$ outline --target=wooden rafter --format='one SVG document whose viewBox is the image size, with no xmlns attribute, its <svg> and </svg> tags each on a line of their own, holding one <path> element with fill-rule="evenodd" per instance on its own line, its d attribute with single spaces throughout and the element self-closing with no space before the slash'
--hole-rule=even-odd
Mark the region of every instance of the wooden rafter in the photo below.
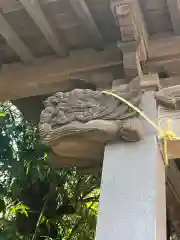
<svg viewBox="0 0 180 240">
<path fill-rule="evenodd" d="M 18 54 L 22 61 L 26 63 L 30 63 L 34 61 L 34 58 L 32 54 L 25 44 L 24 43 L 16 33 L 10 25 L 6 20 L 2 14 L 1 12 L 0 14 L 0 34 L 4 37 L 11 48 Z"/>
<path fill-rule="evenodd" d="M 70 53 L 68 57 L 64 58 L 46 59 L 46 61 L 36 63 L 31 66 L 24 66 L 21 64 L 13 64 L 3 65 L 0 76 L 0 100 L 16 99 L 30 96 L 41 95 L 61 90 L 61 84 L 66 84 L 72 76 L 77 76 L 78 74 L 96 71 L 103 68 L 107 68 L 113 66 L 121 65 L 122 63 L 121 55 L 117 48 L 113 45 L 114 46 L 106 48 L 102 51 L 95 51 L 90 49 L 82 50 L 78 52 L 77 51 Z"/>
<path fill-rule="evenodd" d="M 65 56 L 66 54 L 66 50 L 63 44 L 59 42 L 59 40 L 49 23 L 46 17 L 43 12 L 39 3 L 38 0 L 20 0 L 20 1 L 28 13 L 40 29 L 43 34 L 48 42 L 52 48 L 57 54 L 61 56 Z"/>
<path fill-rule="evenodd" d="M 90 34 L 95 43 L 99 46 L 102 46 L 103 42 L 102 36 L 101 35 L 91 14 L 89 10 L 87 5 L 84 0 L 70 0 L 70 2 L 75 12 L 80 19 L 81 19 L 82 23 L 87 30 Z"/>
</svg>

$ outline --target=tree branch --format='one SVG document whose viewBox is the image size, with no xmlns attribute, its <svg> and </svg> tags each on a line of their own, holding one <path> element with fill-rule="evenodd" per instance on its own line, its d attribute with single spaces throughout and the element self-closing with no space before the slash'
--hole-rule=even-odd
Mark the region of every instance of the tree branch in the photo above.
<svg viewBox="0 0 180 240">
<path fill-rule="evenodd" d="M 100 195 L 93 197 L 85 198 L 79 201 L 86 202 L 97 201 L 98 200 Z"/>
<path fill-rule="evenodd" d="M 47 198 L 44 204 L 40 214 L 39 217 L 38 222 L 37 220 L 36 228 L 34 234 L 32 238 L 32 240 L 36 240 L 36 237 L 39 226 L 43 215 L 48 201 L 48 198 Z"/>
</svg>

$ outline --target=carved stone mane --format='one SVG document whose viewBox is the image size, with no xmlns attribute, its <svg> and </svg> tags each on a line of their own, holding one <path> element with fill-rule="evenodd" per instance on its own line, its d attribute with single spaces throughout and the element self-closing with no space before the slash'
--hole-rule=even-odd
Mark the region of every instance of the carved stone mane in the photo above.
<svg viewBox="0 0 180 240">
<path fill-rule="evenodd" d="M 118 139 L 129 141 L 137 141 L 141 139 L 143 133 L 141 123 L 137 117 L 137 113 L 119 100 L 109 95 L 104 94 L 100 91 L 95 91 L 87 89 L 76 89 L 69 92 L 59 92 L 48 98 L 44 103 L 45 107 L 40 116 L 39 131 L 43 143 L 50 145 L 54 153 L 61 157 L 60 158 L 61 166 L 70 166 L 77 165 L 83 166 L 87 164 L 93 165 L 101 162 L 103 158 L 104 148 L 106 142 Z M 113 92 L 129 101 L 136 106 L 139 106 L 142 95 L 139 78 L 133 80 L 130 84 L 121 86 Z"/>
<path fill-rule="evenodd" d="M 53 153 L 53 157 L 58 156 L 55 161 L 58 166 L 63 167 L 67 166 L 68 167 L 74 166 L 83 167 L 87 167 L 98 165 L 102 161 L 104 152 L 104 147 L 107 142 L 116 140 L 131 141 L 137 141 L 141 139 L 143 135 L 143 130 L 142 123 L 138 117 L 136 112 L 131 109 L 125 104 L 118 99 L 110 95 L 105 94 L 100 91 L 95 91 L 87 89 L 74 89 L 73 91 L 67 92 L 59 92 L 48 98 L 44 103 L 45 107 L 40 116 L 39 131 L 42 142 L 51 146 Z M 122 97 L 138 107 L 141 101 L 142 91 L 139 78 L 136 78 L 129 83 L 113 90 L 114 93 Z M 178 106 L 174 101 L 174 97 L 175 95 L 178 104 L 178 94 L 175 94 L 176 91 L 163 90 L 158 92 L 156 95 L 157 100 L 160 104 L 164 104 L 170 107 Z"/>
<path fill-rule="evenodd" d="M 137 113 L 131 109 L 125 104 L 119 101 L 120 100 L 113 97 L 105 94 L 99 91 L 93 91 L 88 89 L 84 90 L 80 89 L 76 89 L 69 92 L 59 92 L 52 96 L 48 98 L 45 102 L 45 108 L 42 112 L 40 118 L 40 125 L 39 123 L 40 135 L 45 142 L 48 135 L 52 134 L 53 131 L 56 134 L 64 134 L 69 127 L 69 132 L 73 130 L 74 126 L 78 126 L 79 130 L 85 131 L 87 123 L 92 122 L 96 120 L 101 120 L 112 121 L 119 120 L 119 122 L 129 118 L 135 117 Z M 138 78 L 132 81 L 129 85 L 123 85 L 117 89 L 112 92 L 128 100 L 137 107 L 140 103 L 142 92 L 141 94 L 140 82 Z M 52 136 L 52 140 L 56 137 Z"/>
</svg>

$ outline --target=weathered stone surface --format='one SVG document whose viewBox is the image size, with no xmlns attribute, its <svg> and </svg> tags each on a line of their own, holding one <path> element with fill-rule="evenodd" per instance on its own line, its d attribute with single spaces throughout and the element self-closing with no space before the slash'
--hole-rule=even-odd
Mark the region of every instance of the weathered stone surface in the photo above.
<svg viewBox="0 0 180 240">
<path fill-rule="evenodd" d="M 180 110 L 180 85 L 175 85 L 177 86 L 168 87 L 161 90 L 156 93 L 156 99 L 158 103 L 166 107 L 167 108 L 178 110 Z"/>
<path fill-rule="evenodd" d="M 59 165 L 55 159 L 55 161 L 57 166 L 64 167 L 69 167 L 73 166 L 82 167 L 90 167 L 100 165 L 103 159 L 104 149 L 106 143 L 110 141 L 120 140 L 127 141 L 137 141 L 141 139 L 143 135 L 143 129 L 140 121 L 137 117 L 137 113 L 124 104 L 120 100 L 99 91 L 76 89 L 65 93 L 61 92 L 57 93 L 50 97 L 45 102 L 45 109 L 41 112 L 39 127 L 40 135 L 43 143 L 50 145 L 54 154 L 59 157 Z M 136 106 L 139 106 L 142 94 L 141 92 L 140 81 L 137 77 L 130 84 L 122 85 L 113 92 L 129 101 Z"/>
<path fill-rule="evenodd" d="M 96 91 L 89 89 L 75 89 L 68 92 L 59 92 L 48 98 L 44 101 L 45 108 L 41 113 L 39 127 L 41 141 L 45 144 L 51 146 L 52 150 L 51 163 L 57 167 L 68 167 L 93 168 L 101 165 L 104 155 L 104 147 L 108 142 L 117 140 L 131 142 L 141 140 L 144 134 L 142 121 L 138 118 L 137 113 L 118 99 L 110 95 L 108 95 L 100 91 Z M 140 78 L 136 78 L 128 84 L 117 86 L 112 91 L 130 102 L 138 108 L 141 100 L 143 86 L 140 82 Z M 180 109 L 180 85 L 168 88 L 156 92 L 156 98 L 158 103 L 165 106 L 170 109 Z"/>
</svg>

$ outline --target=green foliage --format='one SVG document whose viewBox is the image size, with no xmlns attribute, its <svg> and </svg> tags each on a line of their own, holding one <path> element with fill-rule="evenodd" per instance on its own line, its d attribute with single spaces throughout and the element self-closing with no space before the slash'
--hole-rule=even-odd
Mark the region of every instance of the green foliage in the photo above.
<svg viewBox="0 0 180 240">
<path fill-rule="evenodd" d="M 53 169 L 48 163 L 48 153 L 52 150 L 45 146 L 39 143 L 39 139 L 38 132 L 35 126 L 25 120 L 17 109 L 8 101 L 0 105 L 0 113 L 4 114 L 0 118 L 0 214 L 0 240 L 21 240 L 38 239 L 43 236 L 45 237 L 40 239 L 82 240 L 83 239 L 89 240 L 94 238 L 99 195 L 100 173 L 93 175 L 81 175 L 74 169 Z"/>
<path fill-rule="evenodd" d="M 28 217 L 28 211 L 31 211 L 29 210 L 31 209 L 23 204 L 18 204 L 14 206 L 13 206 L 11 210 L 10 209 L 10 214 L 14 213 L 16 216 L 18 212 L 22 213 L 23 214 L 27 217 Z"/>
</svg>

